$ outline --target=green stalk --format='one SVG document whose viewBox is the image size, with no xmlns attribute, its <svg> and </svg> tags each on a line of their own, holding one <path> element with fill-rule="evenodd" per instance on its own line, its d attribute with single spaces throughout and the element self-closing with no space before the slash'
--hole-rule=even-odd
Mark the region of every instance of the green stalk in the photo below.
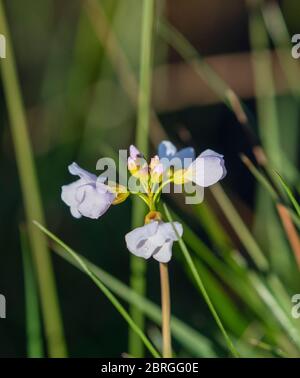
<svg viewBox="0 0 300 378">
<path fill-rule="evenodd" d="M 278 56 L 280 64 L 283 70 L 288 83 L 290 89 L 297 100 L 299 102 L 300 92 L 300 87 L 299 66 L 296 60 L 291 59 L 291 45 L 289 32 L 279 5 L 277 2 L 260 2 L 259 5 L 261 9 L 263 18 L 267 29 L 270 36 L 274 44 L 276 49 L 276 53 Z"/>
<path fill-rule="evenodd" d="M 281 176 L 280 177 L 279 173 L 275 172 L 275 173 L 278 178 L 278 179 L 286 193 L 297 214 L 298 216 L 299 218 L 300 216 L 300 206 L 295 197 L 292 191 Z"/>
<path fill-rule="evenodd" d="M 202 294 L 204 299 L 216 322 L 220 330 L 223 335 L 227 345 L 230 351 L 234 357 L 239 357 L 239 354 L 232 342 L 224 327 L 220 318 L 216 311 L 214 306 L 211 301 L 200 276 L 195 265 L 187 248 L 182 238 L 179 238 L 179 244 L 184 256 L 193 276 L 198 287 Z M 163 203 L 164 210 L 167 218 L 169 222 L 173 223 L 173 220 L 167 206 Z M 177 233 L 177 229 L 173 226 L 175 232 Z"/>
<path fill-rule="evenodd" d="M 271 53 L 268 49 L 268 39 L 262 16 L 258 7 L 254 5 L 249 7 L 249 33 L 253 56 L 253 60 L 255 87 L 257 98 L 257 107 L 259 123 L 259 130 L 264 148 L 272 164 L 280 171 L 282 166 L 279 127 L 276 104 L 275 97 L 275 90 L 274 85 Z"/>
<path fill-rule="evenodd" d="M 281 172 L 283 168 L 286 169 L 285 162 L 283 158 L 284 154 L 282 147 L 283 138 L 279 122 L 278 104 L 275 95 L 275 84 L 273 74 L 272 56 L 270 50 L 268 37 L 260 7 L 262 0 L 248 1 L 249 15 L 249 35 L 252 53 L 257 110 L 259 132 L 264 150 L 268 159 L 268 163 L 266 169 L 275 186 L 277 182 L 273 180 L 273 173 L 270 169 L 270 167 Z M 256 203 L 256 216 L 254 228 L 254 233 L 256 238 L 264 250 L 268 252 L 268 258 L 272 269 L 283 276 L 291 268 L 289 255 L 289 247 L 286 240 L 283 236 L 282 228 L 277 216 L 276 211 L 272 203 L 272 199 L 260 187 L 257 192 Z M 282 188 L 277 186 L 281 195 L 285 196 Z"/>
<path fill-rule="evenodd" d="M 142 30 L 141 39 L 140 74 L 139 85 L 138 108 L 136 135 L 136 145 L 146 157 L 148 154 L 148 141 L 150 114 L 151 82 L 152 48 L 154 13 L 154 0 L 143 0 Z M 131 274 L 130 283 L 132 288 L 141 295 L 144 295 L 146 291 L 146 266 L 145 261 L 134 256 L 131 256 Z M 132 228 L 140 227 L 143 222 L 145 214 L 145 206 L 138 198 L 134 198 L 132 212 Z M 129 336 L 129 353 L 137 357 L 142 357 L 144 353 L 142 344 L 140 339 L 130 329 Z M 130 306 L 130 313 L 135 323 L 143 330 L 144 328 L 144 314 L 134 306 Z"/>
<path fill-rule="evenodd" d="M 48 346 L 48 352 L 51 357 L 66 357 L 66 348 L 64 339 L 62 322 L 58 302 L 52 265 L 47 247 L 45 238 L 32 224 L 32 219 L 36 219 L 44 223 L 44 219 L 31 145 L 28 133 L 24 108 L 18 80 L 14 54 L 13 52 L 9 30 L 2 1 L 0 0 L 0 33 L 6 37 L 6 59 L 1 59 L 0 66 L 4 92 L 7 104 L 11 130 L 19 173 L 28 227 L 30 246 L 32 252 L 36 270 L 42 309 Z"/>
</svg>

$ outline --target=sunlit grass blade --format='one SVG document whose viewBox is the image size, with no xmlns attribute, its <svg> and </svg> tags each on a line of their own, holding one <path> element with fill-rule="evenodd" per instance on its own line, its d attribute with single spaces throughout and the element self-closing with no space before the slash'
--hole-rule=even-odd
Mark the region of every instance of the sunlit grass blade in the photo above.
<svg viewBox="0 0 300 378">
<path fill-rule="evenodd" d="M 259 183 L 265 188 L 270 195 L 275 201 L 279 200 L 279 197 L 275 190 L 270 183 L 263 173 L 260 172 L 254 165 L 248 157 L 242 154 L 241 159 L 246 166 Z"/>
<path fill-rule="evenodd" d="M 231 245 L 230 239 L 219 222 L 217 218 L 207 203 L 203 203 L 192 206 L 197 218 L 199 219 L 199 221 L 204 228 L 210 239 L 213 243 L 218 249 L 223 251 L 228 249 Z"/>
<path fill-rule="evenodd" d="M 267 34 L 264 26 L 262 17 L 259 11 L 254 4 L 253 7 L 249 6 L 249 33 L 252 50 L 254 71 L 256 97 L 258 116 L 259 130 L 264 148 L 272 164 L 278 169 L 280 169 L 282 165 L 281 156 L 280 137 L 278 119 L 275 96 L 274 80 L 272 74 L 272 61 L 268 44 Z M 263 76 L 264 80 L 260 80 Z"/>
<path fill-rule="evenodd" d="M 183 254 L 197 284 L 215 320 L 220 330 L 223 335 L 227 345 L 230 351 L 234 357 L 239 357 L 239 354 L 235 348 L 222 323 L 208 295 L 204 285 L 200 276 L 193 261 L 187 248 L 182 238 L 179 238 L 179 244 Z M 169 211 L 166 205 L 164 203 L 163 207 L 168 221 L 173 223 L 173 220 Z M 175 232 L 177 232 L 176 228 L 174 227 Z"/>
<path fill-rule="evenodd" d="M 25 297 L 26 326 L 27 357 L 32 358 L 40 358 L 44 357 L 44 353 L 42 333 L 42 326 L 39 307 L 38 292 L 37 284 L 28 240 L 25 230 L 21 227 L 20 232 L 20 238 L 23 262 L 24 281 Z"/>
<path fill-rule="evenodd" d="M 10 34 L 2 1 L 0 1 L 0 33 L 5 35 L 7 43 L 6 55 L 6 59 L 1 59 L 0 66 L 4 93 L 8 109 L 9 120 L 16 156 L 26 216 L 28 224 L 28 230 L 30 245 L 36 270 L 40 297 L 48 347 L 48 352 L 51 357 L 64 357 L 67 355 L 62 323 L 56 289 L 54 275 L 45 237 L 40 233 L 36 229 L 32 224 L 32 219 L 36 219 L 44 223 L 44 218 L 32 151 L 21 93 L 17 75 L 15 59 Z"/>
<path fill-rule="evenodd" d="M 277 204 L 276 208 L 277 206 L 278 213 L 282 222 L 283 227 L 285 231 L 291 247 L 294 253 L 295 259 L 298 265 L 299 270 L 300 268 L 300 241 L 299 236 L 293 222 L 289 212 L 287 208 L 283 205 L 281 204 Z"/>
<path fill-rule="evenodd" d="M 138 336 L 142 341 L 153 357 L 158 358 L 160 357 L 159 353 L 155 349 L 147 337 L 144 333 L 134 321 L 126 310 L 114 295 L 94 273 L 90 270 L 88 266 L 81 257 L 70 248 L 53 234 L 44 227 L 38 222 L 34 220 L 34 224 L 45 234 L 59 245 L 66 251 L 67 251 L 72 258 L 76 261 L 82 269 L 84 273 L 86 273 L 112 304 L 132 329 Z"/>
<path fill-rule="evenodd" d="M 293 194 L 292 190 L 289 187 L 285 181 L 279 173 L 275 172 L 277 176 L 279 181 L 284 189 L 290 200 L 299 217 L 300 217 L 300 206 L 298 202 Z"/>
</svg>

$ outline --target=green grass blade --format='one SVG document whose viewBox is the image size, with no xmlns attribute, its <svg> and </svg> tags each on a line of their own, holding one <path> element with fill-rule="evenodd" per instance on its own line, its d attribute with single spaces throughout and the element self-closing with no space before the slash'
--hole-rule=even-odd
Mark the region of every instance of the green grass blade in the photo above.
<svg viewBox="0 0 300 378">
<path fill-rule="evenodd" d="M 244 109 L 245 106 L 238 97 L 233 90 L 205 61 L 199 54 L 198 52 L 183 35 L 166 20 L 159 20 L 158 29 L 160 34 L 165 40 L 169 44 L 182 56 L 185 61 L 189 62 L 196 72 L 202 79 L 219 97 L 229 109 L 233 111 L 240 123 L 245 124 L 249 121 Z"/>
<path fill-rule="evenodd" d="M 278 3 L 274 2 L 263 2 L 260 4 L 265 25 L 272 40 L 275 46 L 276 50 L 279 60 L 279 62 L 283 70 L 289 86 L 295 97 L 299 100 L 300 90 L 299 67 L 296 60 L 291 58 L 291 45 L 289 32 L 283 16 L 282 12 Z"/>
<path fill-rule="evenodd" d="M 9 29 L 6 21 L 6 17 L 2 0 L 0 0 L 0 33 L 5 35 L 7 41 L 6 58 L 1 60 L 0 64 L 4 93 L 7 105 L 11 130 L 16 156 L 28 227 L 30 245 L 34 258 L 35 268 L 37 272 L 37 276 L 44 322 L 48 346 L 48 352 L 51 357 L 64 357 L 67 355 L 62 322 L 59 307 L 51 261 L 47 247 L 45 238 L 32 224 L 32 219 L 36 219 L 44 223 L 44 219 L 37 179 L 35 169 L 32 149 L 31 147 L 21 93 L 18 80 L 15 61 Z"/>
<path fill-rule="evenodd" d="M 143 0 L 142 28 L 141 39 L 140 72 L 139 84 L 138 107 L 136 134 L 135 143 L 145 156 L 148 156 L 148 141 L 150 114 L 151 82 L 152 53 L 153 35 L 153 29 L 155 5 L 154 0 Z M 142 295 L 146 293 L 146 265 L 145 261 L 132 255 L 130 258 L 131 274 L 130 282 L 133 289 Z M 134 198 L 132 212 L 132 229 L 142 225 L 144 221 L 145 211 L 145 207 L 138 198 Z M 129 353 L 138 357 L 143 357 L 143 349 L 140 340 L 131 331 L 129 334 Z M 144 318 L 142 313 L 135 306 L 130 309 L 131 315 L 140 328 L 144 329 Z"/>
<path fill-rule="evenodd" d="M 285 164 L 283 157 L 285 154 L 283 150 L 280 125 L 279 120 L 278 105 L 273 74 L 273 66 L 268 37 L 259 5 L 260 2 L 248 2 L 249 10 L 249 35 L 252 52 L 257 111 L 259 130 L 259 134 L 261 138 L 262 144 L 268 158 L 267 171 L 269 166 L 273 166 L 280 171 Z M 276 212 L 271 199 L 260 187 L 257 192 L 256 207 L 256 214 L 254 232 L 256 238 L 264 250 L 268 251 L 270 264 L 277 273 L 283 275 L 290 268 L 289 249 L 284 236 L 281 225 L 278 220 Z"/>
<path fill-rule="evenodd" d="M 280 175 L 279 173 L 275 172 L 279 180 L 287 195 L 291 202 L 299 217 L 300 217 L 300 206 L 298 202 L 293 194 L 292 190 L 289 187 L 284 180 Z"/>
<path fill-rule="evenodd" d="M 26 327 L 27 357 L 32 358 L 40 358 L 44 357 L 44 353 L 42 333 L 42 327 L 39 307 L 37 283 L 35 278 L 35 274 L 27 236 L 24 229 L 20 229 L 20 238 L 22 254 L 24 278 L 25 296 Z"/>
<path fill-rule="evenodd" d="M 229 222 L 251 257 L 258 267 L 262 270 L 267 270 L 268 266 L 268 262 L 263 253 L 240 216 L 231 202 L 229 198 L 218 183 L 211 188 L 211 191 L 228 220 Z"/>
<path fill-rule="evenodd" d="M 86 273 L 112 304 L 129 325 L 142 341 L 154 358 L 158 358 L 160 357 L 159 353 L 155 349 L 147 337 L 144 333 L 134 321 L 122 305 L 113 294 L 94 273 L 90 270 L 88 266 L 81 257 L 70 248 L 53 234 L 44 227 L 38 222 L 34 220 L 34 224 L 45 234 L 68 252 L 71 257 L 76 261 L 82 269 L 84 273 Z"/>
<path fill-rule="evenodd" d="M 223 251 L 228 249 L 231 245 L 230 239 L 219 222 L 217 218 L 207 203 L 202 203 L 193 206 L 194 213 L 212 242 L 218 249 Z"/>
<path fill-rule="evenodd" d="M 268 40 L 262 17 L 256 5 L 254 5 L 249 7 L 249 33 L 252 50 L 256 96 L 259 125 L 260 134 L 264 148 L 272 164 L 278 169 L 282 167 L 280 139 L 279 126 L 275 96 L 274 80 L 272 74 L 272 61 L 270 53 L 268 49 Z"/>
<path fill-rule="evenodd" d="M 265 176 L 265 175 L 258 170 L 250 160 L 248 157 L 242 154 L 241 159 L 257 181 L 263 186 L 270 195 L 274 201 L 278 201 L 279 197 L 275 190 L 272 186 L 269 181 Z"/>
<path fill-rule="evenodd" d="M 182 238 L 179 239 L 179 244 L 185 258 L 189 267 L 198 286 L 218 326 L 220 330 L 223 335 L 227 345 L 230 351 L 234 357 L 239 357 L 239 355 L 224 327 L 208 295 L 204 285 L 187 248 Z M 169 211 L 166 205 L 163 205 L 168 221 L 173 223 L 173 220 Z M 175 232 L 177 233 L 175 226 L 174 228 Z"/>
</svg>

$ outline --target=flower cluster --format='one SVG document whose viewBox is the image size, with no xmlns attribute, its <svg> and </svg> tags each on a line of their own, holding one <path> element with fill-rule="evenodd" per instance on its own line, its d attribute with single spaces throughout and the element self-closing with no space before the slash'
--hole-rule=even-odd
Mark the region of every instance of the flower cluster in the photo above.
<svg viewBox="0 0 300 378">
<path fill-rule="evenodd" d="M 98 219 L 113 205 L 121 203 L 130 195 L 137 195 L 149 206 L 149 212 L 146 216 L 144 225 L 129 232 L 125 237 L 128 250 L 135 255 L 147 259 L 151 257 L 162 263 L 167 263 L 171 260 L 173 242 L 178 240 L 183 235 L 183 229 L 181 224 L 177 222 L 171 223 L 163 222 L 161 214 L 157 210 L 157 206 L 160 200 L 160 195 L 167 184 L 183 185 L 188 182 L 204 188 L 213 185 L 226 176 L 226 171 L 223 156 L 211 150 L 206 150 L 197 157 L 193 148 L 189 147 L 178 151 L 170 141 L 162 141 L 158 148 L 158 154 L 153 157 L 148 164 L 141 152 L 134 145 L 130 146 L 127 164 L 131 177 L 139 183 L 140 190 L 130 190 L 116 183 L 110 182 L 104 177 L 92 174 L 79 167 L 75 162 L 69 166 L 69 172 L 79 177 L 78 181 L 62 186 L 61 198 L 70 208 L 71 213 L 75 218 L 86 217 L 93 219 Z"/>
</svg>

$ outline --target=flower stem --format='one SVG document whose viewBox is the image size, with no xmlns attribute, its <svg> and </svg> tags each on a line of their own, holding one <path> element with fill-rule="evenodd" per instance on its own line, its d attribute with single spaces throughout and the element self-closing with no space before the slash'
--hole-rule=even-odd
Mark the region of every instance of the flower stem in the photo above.
<svg viewBox="0 0 300 378">
<path fill-rule="evenodd" d="M 172 356 L 171 336 L 170 327 L 170 318 L 171 314 L 170 307 L 170 289 L 169 282 L 168 265 L 165 263 L 160 263 L 160 268 L 161 290 L 162 316 L 162 328 L 163 350 L 163 358 L 171 358 Z"/>
</svg>

